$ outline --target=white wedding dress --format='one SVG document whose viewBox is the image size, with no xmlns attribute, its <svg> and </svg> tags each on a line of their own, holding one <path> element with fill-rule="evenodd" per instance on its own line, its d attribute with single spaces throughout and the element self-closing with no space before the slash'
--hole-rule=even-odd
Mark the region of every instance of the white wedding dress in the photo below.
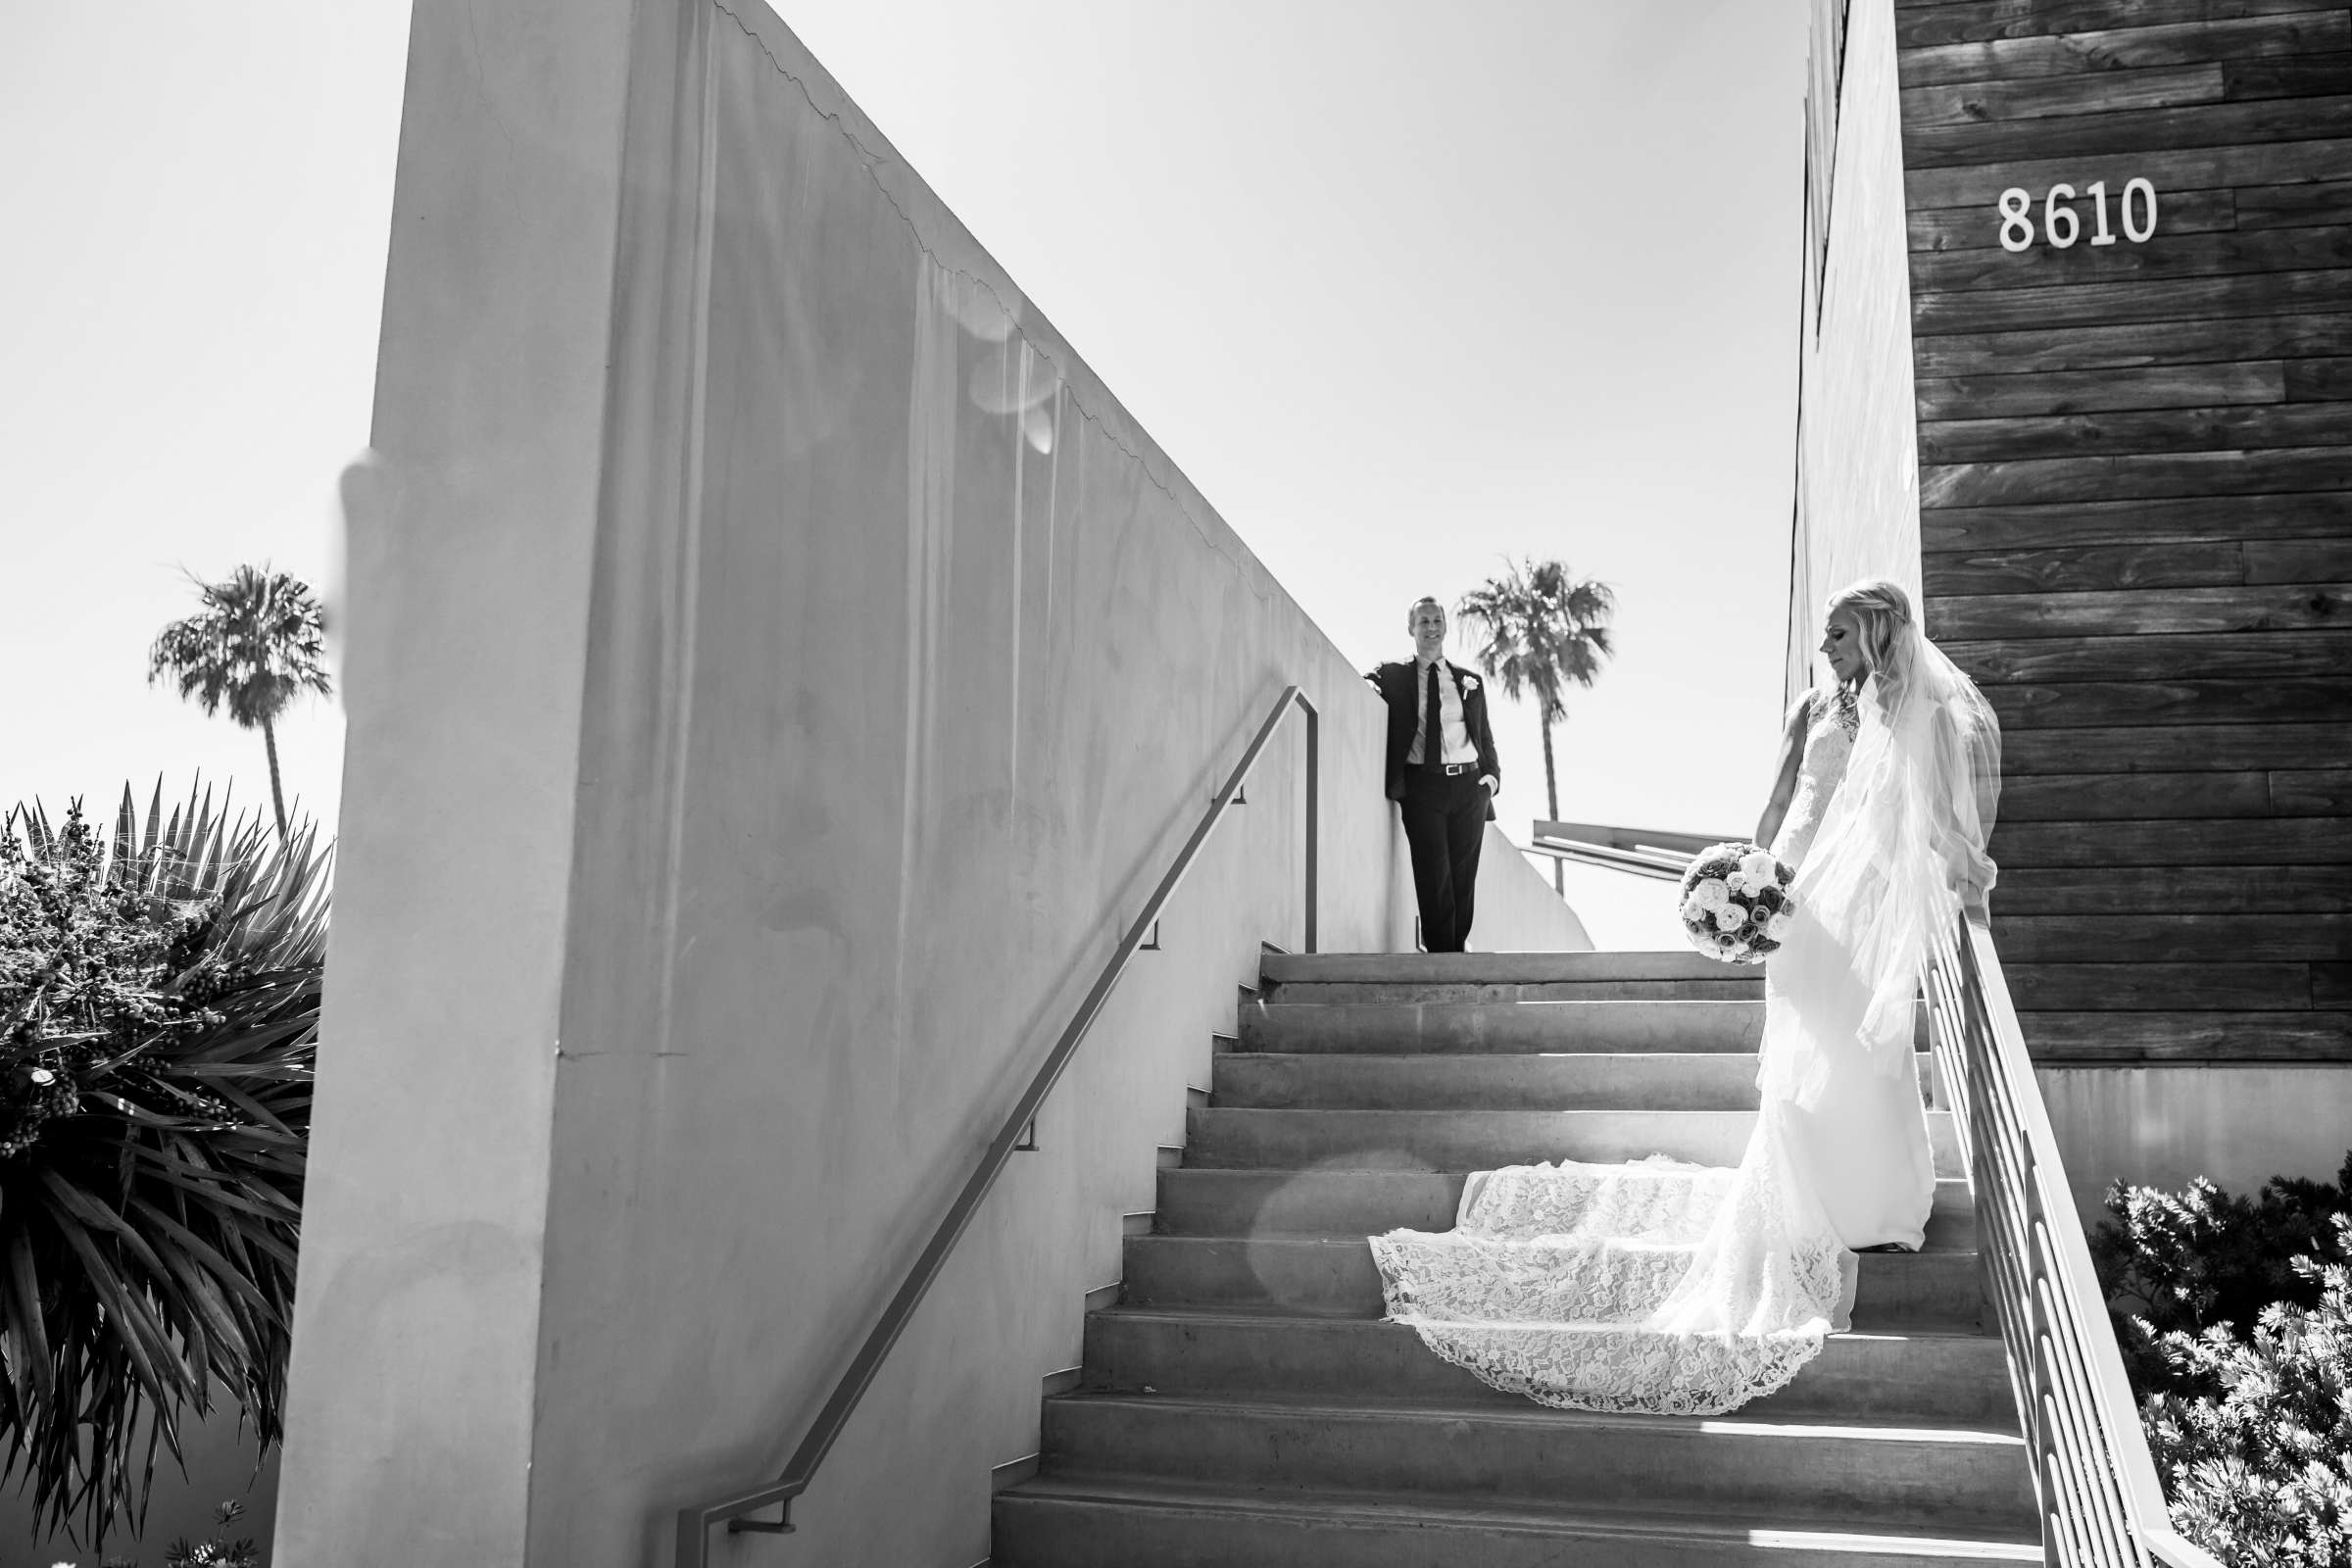
<svg viewBox="0 0 2352 1568">
<path fill-rule="evenodd" d="M 1895 680 L 1866 683 L 1860 703 L 1813 693 L 1797 787 L 1773 851 L 1798 867 L 1792 928 L 1767 965 L 1759 1114 L 1739 1167 L 1713 1169 L 1660 1156 L 1617 1165 L 1565 1161 L 1475 1173 L 1467 1180 L 1451 1233 L 1399 1230 L 1370 1239 L 1393 1321 L 1411 1325 L 1431 1349 L 1494 1387 L 1562 1408 L 1717 1415 L 1785 1386 L 1851 1317 L 1858 1248 L 1921 1245 L 1936 1184 L 1912 1044 L 1911 1006 L 1928 923 L 1957 909 L 1952 883 L 1989 888 L 1992 866 L 1981 854 L 1998 775 L 1997 729 L 1973 687 L 1915 632 Z"/>
<path fill-rule="evenodd" d="M 1832 1057 L 1827 1081 L 1809 1108 L 1775 1098 L 1797 1178 L 1814 1194 L 1849 1250 L 1895 1244 L 1916 1251 L 1922 1245 L 1936 1181 L 1923 1099 L 1916 1076 L 1868 1072 L 1859 1041 L 1869 992 L 1853 980 L 1849 955 L 1835 943 L 1792 941 L 1765 964 L 1767 1018 L 1764 1073 L 1781 1055 L 1772 1050 L 1774 1032 L 1800 1026 Z M 1807 694 L 1808 723 L 1798 784 L 1771 851 L 1800 871 L 1850 757 L 1860 717 L 1853 695 L 1825 686 Z"/>
</svg>

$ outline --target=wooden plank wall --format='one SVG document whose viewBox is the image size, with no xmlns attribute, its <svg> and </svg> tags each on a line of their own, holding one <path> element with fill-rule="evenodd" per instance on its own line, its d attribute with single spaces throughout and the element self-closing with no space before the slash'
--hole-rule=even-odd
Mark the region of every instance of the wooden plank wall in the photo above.
<svg viewBox="0 0 2352 1568">
<path fill-rule="evenodd" d="M 2006 759 L 1994 931 L 2037 1060 L 2087 1062 L 2352 1059 L 2352 10 L 2294 0 L 1896 0 L 1929 631 L 1981 682 L 2004 721 Z M 2044 194 L 2059 181 L 2073 185 L 2082 238 L 2061 250 L 2044 234 Z M 2123 236 L 2119 196 L 2134 176 L 2154 185 L 2157 228 L 2143 243 Z M 2027 189 L 2035 242 L 2014 253 L 1999 244 L 2001 192 Z M 2090 183 L 2104 180 L 2117 243 L 2094 247 Z"/>
</svg>

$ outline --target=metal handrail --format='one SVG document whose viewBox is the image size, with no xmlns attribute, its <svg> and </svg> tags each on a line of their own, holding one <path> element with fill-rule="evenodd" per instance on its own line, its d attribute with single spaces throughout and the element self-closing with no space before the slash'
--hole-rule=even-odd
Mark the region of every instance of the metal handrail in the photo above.
<svg viewBox="0 0 2352 1568">
<path fill-rule="evenodd" d="M 2081 1568 L 2223 1568 L 2215 1557 L 2174 1533 L 2059 1152 L 1988 929 L 1980 918 L 1963 917 L 1937 942 L 1928 981 L 1935 1054 L 1954 1108 L 1985 1260 L 2040 1506 L 2045 1564 Z"/>
<path fill-rule="evenodd" d="M 1556 860 L 1577 862 L 1660 880 L 1679 880 L 1687 869 L 1690 857 L 1661 852 L 1626 851 L 1539 835 L 1523 849 L 1525 853 L 1544 856 Z"/>
<path fill-rule="evenodd" d="M 1285 688 L 1225 783 L 1130 927 L 1018 1101 L 775 1482 L 677 1510 L 675 1568 L 707 1568 L 708 1530 L 723 1520 L 731 1532 L 791 1533 L 790 1501 L 804 1493 L 1008 1159 L 1123 973 L 1294 704 L 1306 715 L 1303 951 L 1316 952 L 1319 741 L 1319 711 L 1296 684 Z M 747 1519 L 753 1511 L 781 1503 L 783 1516 L 774 1522 Z"/>
<path fill-rule="evenodd" d="M 1661 880 L 1680 880 L 1695 854 L 1719 843 L 1735 841 L 1732 835 L 1714 836 L 1606 825 L 1536 820 L 1526 852 Z"/>
<path fill-rule="evenodd" d="M 1618 850 L 1679 855 L 1686 859 L 1720 843 L 1740 841 L 1739 835 L 1710 835 L 1598 824 L 1539 820 L 1532 825 L 1535 836 Z"/>
</svg>

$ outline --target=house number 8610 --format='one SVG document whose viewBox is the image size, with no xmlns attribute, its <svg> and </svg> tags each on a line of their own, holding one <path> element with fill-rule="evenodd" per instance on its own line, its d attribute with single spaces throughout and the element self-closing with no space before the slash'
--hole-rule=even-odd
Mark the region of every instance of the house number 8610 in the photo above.
<svg viewBox="0 0 2352 1568">
<path fill-rule="evenodd" d="M 2060 183 L 2049 187 L 2042 204 L 2042 232 L 2053 249 L 2072 248 L 2082 236 L 2082 221 L 2071 204 L 2078 194 L 2072 184 Z M 1997 206 L 2001 217 L 1999 239 L 2003 249 L 2014 254 L 2031 248 L 2036 237 L 2032 214 L 2033 198 L 2025 188 L 2013 186 L 2002 193 Z M 2149 179 L 2135 176 L 2125 186 L 2120 206 L 2123 234 L 2136 244 L 2151 238 L 2157 226 L 2157 196 Z M 2107 186 L 2103 180 L 2088 185 L 2082 194 L 2093 200 L 2094 229 L 2087 242 L 2095 247 L 2115 244 L 2117 235 L 2110 229 Z"/>
</svg>

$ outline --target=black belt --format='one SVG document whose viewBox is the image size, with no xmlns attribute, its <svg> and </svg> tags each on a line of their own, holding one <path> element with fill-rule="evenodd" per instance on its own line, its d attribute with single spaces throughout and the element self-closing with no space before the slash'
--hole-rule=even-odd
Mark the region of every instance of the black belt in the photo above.
<svg viewBox="0 0 2352 1568">
<path fill-rule="evenodd" d="M 1451 777 L 1472 772 L 1477 768 L 1478 764 L 1474 762 L 1469 763 L 1444 764 L 1434 769 L 1429 768 L 1427 764 L 1421 764 L 1423 771 L 1434 772 L 1443 776 Z"/>
</svg>

